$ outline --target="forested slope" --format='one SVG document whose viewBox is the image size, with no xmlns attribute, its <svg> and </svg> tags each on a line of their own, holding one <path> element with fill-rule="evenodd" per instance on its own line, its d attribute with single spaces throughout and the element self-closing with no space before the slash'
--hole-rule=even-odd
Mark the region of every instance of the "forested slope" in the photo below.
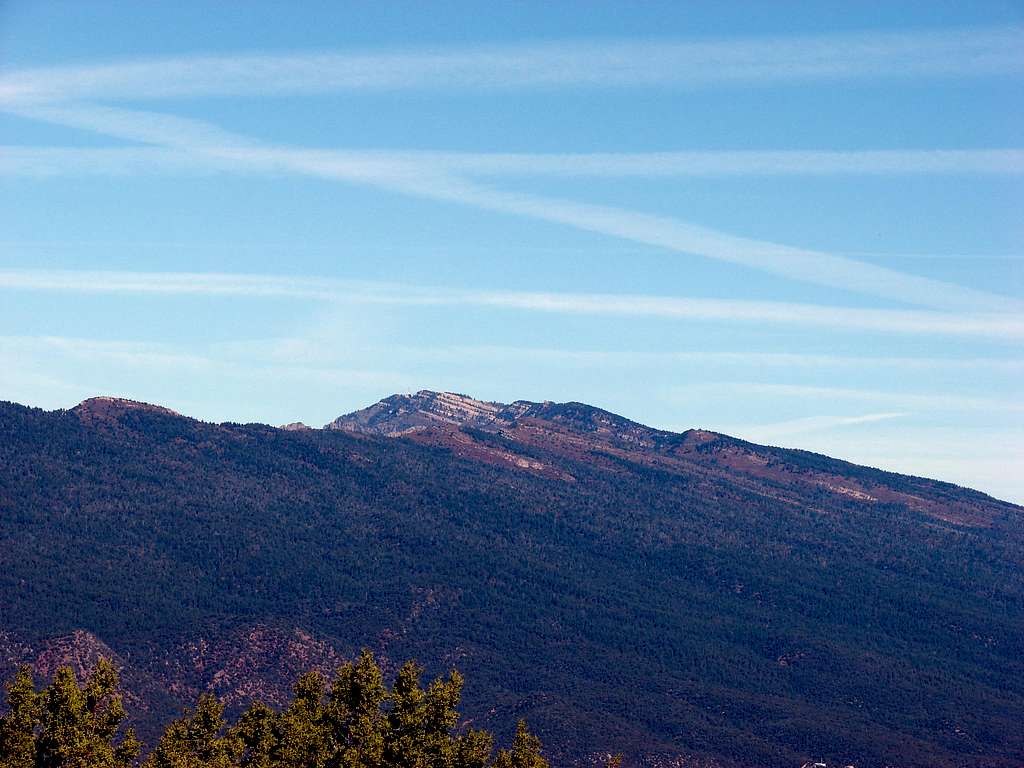
<svg viewBox="0 0 1024 768">
<path fill-rule="evenodd" d="M 369 645 L 389 675 L 397 659 L 421 658 L 436 675 L 455 665 L 468 676 L 463 709 L 476 725 L 505 733 L 524 715 L 557 760 L 585 760 L 593 753 L 624 751 L 627 761 L 702 756 L 730 766 L 791 766 L 816 755 L 859 765 L 1016 766 L 1024 760 L 1024 527 L 1021 509 L 948 484 L 878 472 L 806 453 L 763 448 L 707 432 L 659 433 L 577 404 L 541 404 L 501 422 L 427 421 L 402 438 L 355 429 L 283 430 L 263 425 L 206 424 L 151 406 L 97 399 L 70 411 L 46 412 L 13 404 L 0 405 L 0 661 L 58 663 L 115 655 L 144 735 L 204 690 L 218 694 L 234 712 L 255 697 L 282 704 L 297 670 L 332 667 Z"/>
</svg>

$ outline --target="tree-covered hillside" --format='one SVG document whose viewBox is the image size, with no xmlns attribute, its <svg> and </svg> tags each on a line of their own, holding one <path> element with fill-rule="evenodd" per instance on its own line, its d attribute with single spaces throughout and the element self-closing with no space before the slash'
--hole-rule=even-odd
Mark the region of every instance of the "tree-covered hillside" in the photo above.
<svg viewBox="0 0 1024 768">
<path fill-rule="evenodd" d="M 51 413 L 7 403 L 0 410 L 0 659 L 9 665 L 84 658 L 83 641 L 109 650 L 120 662 L 140 734 L 152 737 L 167 718 L 208 690 L 222 697 L 233 717 L 255 698 L 284 704 L 296 669 L 328 668 L 368 644 L 389 676 L 400 658 L 430 659 L 432 676 L 456 665 L 468 675 L 463 708 L 476 726 L 507 734 L 525 716 L 560 762 L 621 750 L 627 762 L 695 756 L 737 766 L 792 766 L 814 756 L 866 766 L 1018 766 L 1024 758 L 1024 520 L 1020 509 L 953 486 L 888 475 L 806 454 L 768 449 L 758 454 L 724 438 L 707 438 L 685 456 L 669 439 L 662 454 L 636 453 L 552 420 L 573 450 L 519 436 L 515 429 L 486 434 L 453 427 L 446 443 L 328 430 L 281 430 L 262 425 L 212 425 L 149 407 L 117 405 Z M 895 495 L 866 498 L 848 489 L 885 481 Z M 970 518 L 941 510 L 972 509 Z"/>
</svg>

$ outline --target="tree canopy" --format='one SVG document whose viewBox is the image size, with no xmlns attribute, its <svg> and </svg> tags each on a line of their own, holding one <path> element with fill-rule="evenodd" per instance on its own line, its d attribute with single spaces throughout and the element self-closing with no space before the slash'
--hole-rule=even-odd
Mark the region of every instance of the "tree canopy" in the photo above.
<svg viewBox="0 0 1024 768">
<path fill-rule="evenodd" d="M 49 686 L 36 692 L 30 668 L 22 667 L 6 687 L 7 711 L 0 719 L 0 764 L 5 768 L 125 768 L 135 764 L 140 752 L 140 745 L 130 728 L 121 732 L 126 714 L 118 688 L 117 672 L 110 662 L 101 659 L 82 686 L 70 667 L 59 668 Z"/>
<path fill-rule="evenodd" d="M 423 669 L 413 660 L 401 666 L 389 688 L 372 653 L 364 650 L 356 660 L 342 665 L 330 681 L 318 671 L 306 672 L 295 683 L 291 700 L 278 711 L 256 700 L 231 723 L 225 716 L 224 707 L 214 696 L 204 695 L 182 717 L 170 723 L 151 752 L 141 760 L 142 746 L 128 727 L 115 667 L 102 658 L 82 684 L 69 666 L 59 669 L 50 684 L 37 691 L 30 668 L 23 666 L 6 686 L 6 712 L 0 718 L 0 767 L 5 768 L 237 768 L 548 768 L 539 741 L 520 720 L 510 748 L 495 750 L 492 734 L 462 725 L 458 709 L 464 680 L 456 670 L 423 686 Z"/>
</svg>

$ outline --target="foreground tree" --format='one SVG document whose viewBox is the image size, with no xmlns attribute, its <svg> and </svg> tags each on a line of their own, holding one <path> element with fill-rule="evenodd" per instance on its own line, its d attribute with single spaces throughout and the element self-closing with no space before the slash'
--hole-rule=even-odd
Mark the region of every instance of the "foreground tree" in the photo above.
<svg viewBox="0 0 1024 768">
<path fill-rule="evenodd" d="M 231 768 L 236 765 L 242 747 L 236 735 L 223 733 L 226 723 L 223 717 L 223 705 L 212 696 L 202 695 L 193 712 L 186 712 L 184 717 L 173 722 L 167 729 L 154 750 L 144 763 L 144 768 Z"/>
<path fill-rule="evenodd" d="M 0 719 L 0 764 L 6 768 L 127 768 L 135 764 L 140 752 L 140 745 L 129 728 L 119 740 L 118 736 L 126 715 L 118 688 L 118 676 L 112 664 L 102 658 L 82 688 L 70 667 L 59 668 L 50 686 L 36 693 L 29 668 L 22 668 L 6 687 L 8 711 Z"/>
<path fill-rule="evenodd" d="M 294 684 L 292 701 L 279 712 L 256 701 L 231 725 L 224 717 L 224 706 L 211 696 L 201 696 L 194 709 L 170 724 L 141 768 L 548 768 L 539 741 L 520 720 L 511 748 L 494 753 L 494 738 L 485 731 L 459 728 L 459 705 L 463 681 L 457 671 L 422 687 L 423 669 L 411 660 L 401 667 L 390 690 L 372 654 L 364 650 L 356 660 L 341 667 L 330 684 L 320 672 L 307 672 Z M 141 748 L 130 730 L 118 739 L 125 716 L 114 666 L 101 660 L 83 688 L 79 687 L 70 668 L 61 668 L 50 685 L 37 693 L 29 669 L 23 668 L 7 686 L 7 713 L 0 718 L 0 768 L 126 768 L 137 764 Z"/>
<path fill-rule="evenodd" d="M 7 712 L 0 720 L 0 763 L 7 768 L 34 768 L 36 757 L 36 735 L 41 722 L 42 704 L 42 695 L 36 693 L 30 668 L 21 666 L 13 680 L 6 685 Z"/>
<path fill-rule="evenodd" d="M 519 720 L 517 724 L 517 732 L 511 748 L 507 750 L 500 750 L 494 762 L 494 768 L 547 768 L 547 763 L 540 755 L 541 744 L 538 738 L 529 733 L 524 720 Z"/>
</svg>

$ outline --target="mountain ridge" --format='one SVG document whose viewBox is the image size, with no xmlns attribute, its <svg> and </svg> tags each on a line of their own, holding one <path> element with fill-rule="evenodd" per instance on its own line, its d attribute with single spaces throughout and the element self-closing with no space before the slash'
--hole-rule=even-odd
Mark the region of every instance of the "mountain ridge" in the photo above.
<svg viewBox="0 0 1024 768">
<path fill-rule="evenodd" d="M 951 494 L 967 494 L 979 501 L 990 500 L 1011 508 L 1024 508 L 966 486 L 859 464 L 809 451 L 758 444 L 715 431 L 695 427 L 678 433 L 651 427 L 599 407 L 576 401 L 565 402 L 516 400 L 510 403 L 480 400 L 462 393 L 424 389 L 410 394 L 392 394 L 367 407 L 337 417 L 319 429 L 413 439 L 424 444 L 446 447 L 462 457 L 517 467 L 571 480 L 570 474 L 556 470 L 517 451 L 494 446 L 481 439 L 477 431 L 515 442 L 520 448 L 542 442 L 548 448 L 561 437 L 560 454 L 574 454 L 572 442 L 564 433 L 579 431 L 605 449 L 616 453 L 642 451 L 648 459 L 664 467 L 683 457 L 713 456 L 717 459 L 705 463 L 768 478 L 794 476 L 779 466 L 779 457 L 803 455 L 824 464 L 823 471 L 800 469 L 810 482 L 829 491 L 869 502 L 900 502 L 949 523 L 987 526 L 992 520 L 978 515 L 964 498 L 951 503 L 955 514 L 948 514 L 922 498 L 889 489 L 883 478 L 928 484 L 928 491 L 944 490 Z M 183 418 L 190 418 L 163 406 L 112 396 L 94 396 L 69 410 L 90 421 L 110 420 L 116 413 L 149 412 Z M 873 474 L 874 484 L 838 483 L 833 471 L 850 468 Z M 318 429 L 296 421 L 276 428 L 288 431 L 310 431 Z"/>
<path fill-rule="evenodd" d="M 524 715 L 559 762 L 586 763 L 583 750 L 626 753 L 628 765 L 664 766 L 695 760 L 729 768 L 787 768 L 819 755 L 839 764 L 1011 768 L 1024 757 L 1024 598 L 1024 509 L 957 486 L 870 469 L 806 452 L 760 446 L 707 431 L 662 432 L 577 404 L 516 404 L 515 418 L 497 419 L 492 408 L 442 401 L 442 415 L 407 433 L 408 412 L 371 424 L 382 432 L 206 423 L 163 409 L 102 401 L 83 409 L 50 411 L 0 403 L 0 666 L 37 659 L 85 659 L 108 647 L 126 667 L 142 732 L 206 690 L 239 707 L 253 696 L 281 702 L 300 666 L 328 667 L 366 645 L 387 662 L 416 656 L 435 675 L 457 665 L 477 687 L 466 690 L 466 716 L 501 733 Z"/>
<path fill-rule="evenodd" d="M 517 420 L 535 418 L 573 422 L 578 426 L 588 424 L 594 429 L 639 429 L 651 434 L 670 435 L 674 433 L 644 425 L 595 406 L 575 401 L 560 403 L 549 401 L 538 402 L 519 400 L 508 403 L 479 400 L 464 394 L 444 391 L 421 390 L 413 394 L 394 394 L 366 408 L 341 416 L 325 425 L 324 429 L 344 429 L 350 431 L 365 431 L 388 435 L 398 435 L 436 422 L 480 428 L 509 426 Z"/>
<path fill-rule="evenodd" d="M 793 449 L 764 446 L 705 429 L 690 429 L 677 433 L 650 427 L 597 407 L 578 402 L 535 402 L 520 400 L 509 404 L 477 400 L 463 394 L 422 390 L 412 395 L 392 395 L 369 407 L 338 417 L 323 428 L 407 438 L 450 448 L 460 455 L 542 471 L 546 466 L 532 463 L 514 450 L 492 449 L 486 441 L 475 439 L 472 430 L 496 434 L 520 447 L 541 444 L 564 455 L 579 454 L 579 444 L 572 439 L 579 433 L 594 445 L 619 456 L 641 454 L 645 460 L 663 467 L 700 463 L 706 468 L 722 467 L 767 479 L 803 482 L 868 502 L 900 502 L 943 521 L 968 525 L 989 525 L 992 521 L 964 499 L 939 505 L 911 493 L 894 490 L 893 482 L 927 483 L 929 492 L 943 489 L 952 494 L 963 492 L 1009 505 L 979 491 L 949 483 L 862 466 L 820 454 Z M 822 468 L 801 467 L 798 474 L 785 464 L 785 458 L 799 454 L 818 458 Z M 866 481 L 841 481 L 837 476 L 846 467 L 873 474 Z"/>
</svg>

